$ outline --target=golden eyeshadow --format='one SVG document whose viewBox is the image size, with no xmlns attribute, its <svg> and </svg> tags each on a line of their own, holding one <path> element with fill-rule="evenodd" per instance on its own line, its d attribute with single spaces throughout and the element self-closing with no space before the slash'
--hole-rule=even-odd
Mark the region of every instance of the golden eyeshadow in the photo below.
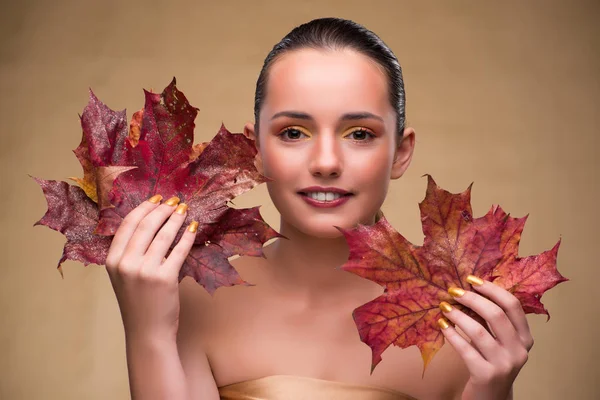
<svg viewBox="0 0 600 400">
<path fill-rule="evenodd" d="M 313 136 L 312 135 L 309 131 L 302 127 L 298 126 L 288 126 L 281 130 L 280 130 L 278 134 L 284 133 L 285 132 L 289 130 L 297 130 L 309 136 Z"/>
<path fill-rule="evenodd" d="M 358 131 L 358 132 L 362 132 L 363 131 L 372 135 L 372 136 L 376 136 L 374 132 L 364 127 L 353 127 L 351 128 L 346 130 L 342 135 L 342 137 L 345 137 L 350 135 Z"/>
<path fill-rule="evenodd" d="M 312 134 L 306 129 L 302 127 L 298 126 L 288 126 L 283 129 L 279 131 L 279 132 L 275 135 L 281 138 L 285 141 L 295 142 L 299 142 L 308 140 L 312 138 Z M 283 139 L 282 137 L 289 131 L 294 131 L 294 130 L 299 132 L 305 135 L 305 137 L 304 138 L 292 139 Z"/>
</svg>

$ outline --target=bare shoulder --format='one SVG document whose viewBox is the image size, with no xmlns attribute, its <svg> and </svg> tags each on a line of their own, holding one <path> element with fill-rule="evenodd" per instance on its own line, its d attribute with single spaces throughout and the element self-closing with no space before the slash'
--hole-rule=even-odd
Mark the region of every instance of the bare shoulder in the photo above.
<svg viewBox="0 0 600 400">
<path fill-rule="evenodd" d="M 219 310 L 223 308 L 228 308 L 234 304 L 239 308 L 239 297 L 247 286 L 241 285 L 237 286 L 220 288 L 213 294 L 208 293 L 203 287 L 190 277 L 186 277 L 179 284 L 180 305 L 179 338 L 198 342 L 203 345 L 205 339 L 213 333 L 215 318 L 220 315 Z M 253 257 L 239 257 L 229 261 L 243 279 L 250 285 L 256 284 L 262 279 L 260 264 L 265 262 L 265 258 Z"/>
<path fill-rule="evenodd" d="M 240 320 L 239 316 L 246 314 L 251 302 L 243 296 L 247 291 L 248 286 L 220 287 L 213 295 L 208 292 L 191 277 L 186 277 L 179 284 L 180 311 L 177 338 L 177 345 L 180 357 L 188 382 L 191 398 L 219 399 L 217 380 L 213 363 L 215 348 L 221 348 L 214 342 L 232 329 L 231 325 L 232 321 Z M 256 283 L 256 274 L 252 272 L 258 270 L 256 263 L 261 261 L 251 257 L 241 257 L 230 261 L 242 278 L 249 283 Z"/>
<path fill-rule="evenodd" d="M 259 257 L 241 256 L 230 260 L 230 264 L 232 265 L 239 275 L 247 284 L 222 287 L 217 289 L 214 294 L 210 296 L 209 311 L 206 315 L 215 334 L 221 334 L 223 329 L 231 329 L 228 322 L 223 327 L 223 323 L 241 313 L 242 315 L 250 309 L 255 306 L 257 292 L 264 287 L 265 279 L 267 271 L 265 267 L 268 262 L 265 258 Z"/>
<path fill-rule="evenodd" d="M 210 310 L 212 301 L 211 296 L 204 288 L 190 277 L 185 277 L 180 283 L 179 287 L 180 307 L 180 311 L 179 332 L 185 334 L 192 333 L 191 330 L 196 335 L 200 332 L 206 313 Z"/>
<path fill-rule="evenodd" d="M 208 292 L 190 277 L 186 277 L 179 284 L 180 311 L 179 316 L 179 325 L 177 335 L 177 346 L 181 362 L 187 381 L 190 398 L 219 399 L 217 386 L 211 370 L 206 351 L 206 345 L 205 341 L 208 323 L 207 315 L 210 314 L 212 300 Z"/>
<path fill-rule="evenodd" d="M 244 285 L 220 288 L 212 295 L 190 277 L 186 277 L 180 282 L 179 289 L 181 309 L 180 314 L 180 319 L 184 324 L 183 329 L 194 328 L 199 329 L 209 320 L 215 309 L 218 303 L 226 299 L 231 299 Z M 238 257 L 229 261 L 230 263 L 242 278 L 250 285 L 255 284 L 262 279 L 261 273 L 260 264 L 266 262 L 265 258 L 253 257 Z"/>
</svg>

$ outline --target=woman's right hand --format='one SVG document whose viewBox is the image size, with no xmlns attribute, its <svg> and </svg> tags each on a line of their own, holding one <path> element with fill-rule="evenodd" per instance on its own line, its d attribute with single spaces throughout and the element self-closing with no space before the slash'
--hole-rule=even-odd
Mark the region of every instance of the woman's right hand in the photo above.
<svg viewBox="0 0 600 400">
<path fill-rule="evenodd" d="M 161 195 L 156 195 L 142 203 L 126 215 L 114 236 L 105 263 L 120 308 L 126 336 L 153 335 L 175 339 L 178 327 L 180 305 L 179 300 L 179 285 L 178 278 L 179 272 L 194 242 L 198 222 L 193 221 L 183 234 L 169 255 L 165 257 L 186 217 L 187 207 L 184 203 L 178 205 L 179 199 L 175 196 L 160 205 Z"/>
</svg>

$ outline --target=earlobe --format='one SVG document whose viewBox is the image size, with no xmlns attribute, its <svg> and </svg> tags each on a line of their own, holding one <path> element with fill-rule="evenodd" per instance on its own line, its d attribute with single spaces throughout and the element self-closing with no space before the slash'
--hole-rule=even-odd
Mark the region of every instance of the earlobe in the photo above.
<svg viewBox="0 0 600 400">
<path fill-rule="evenodd" d="M 415 132 L 413 128 L 409 127 L 404 129 L 402 141 L 397 146 L 392 166 L 391 179 L 397 179 L 402 176 L 410 164 L 414 150 L 415 140 Z"/>
</svg>

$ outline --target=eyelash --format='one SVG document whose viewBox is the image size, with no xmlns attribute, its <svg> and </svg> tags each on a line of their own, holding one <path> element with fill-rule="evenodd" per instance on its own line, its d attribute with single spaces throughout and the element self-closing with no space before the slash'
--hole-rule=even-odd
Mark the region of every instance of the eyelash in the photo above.
<svg viewBox="0 0 600 400">
<path fill-rule="evenodd" d="M 360 140 L 353 140 L 356 142 L 364 142 L 370 140 L 371 140 L 376 136 L 367 130 L 362 128 L 357 129 L 351 132 L 346 136 L 344 137 L 350 136 L 356 133 L 365 133 L 369 136 L 367 138 Z M 299 132 L 304 135 L 307 136 L 306 134 L 299 129 L 298 129 L 291 127 L 285 129 L 281 131 L 278 135 L 282 140 L 287 141 L 294 141 L 303 140 L 301 139 L 285 139 L 284 136 L 287 133 L 291 131 L 295 131 Z"/>
<path fill-rule="evenodd" d="M 369 131 L 365 129 L 360 128 L 355 130 L 354 130 L 345 137 L 350 136 L 358 132 L 367 134 L 367 138 L 360 140 L 353 139 L 355 140 L 353 141 L 362 142 L 369 141 L 376 137 L 375 136 L 375 135 Z"/>
</svg>

